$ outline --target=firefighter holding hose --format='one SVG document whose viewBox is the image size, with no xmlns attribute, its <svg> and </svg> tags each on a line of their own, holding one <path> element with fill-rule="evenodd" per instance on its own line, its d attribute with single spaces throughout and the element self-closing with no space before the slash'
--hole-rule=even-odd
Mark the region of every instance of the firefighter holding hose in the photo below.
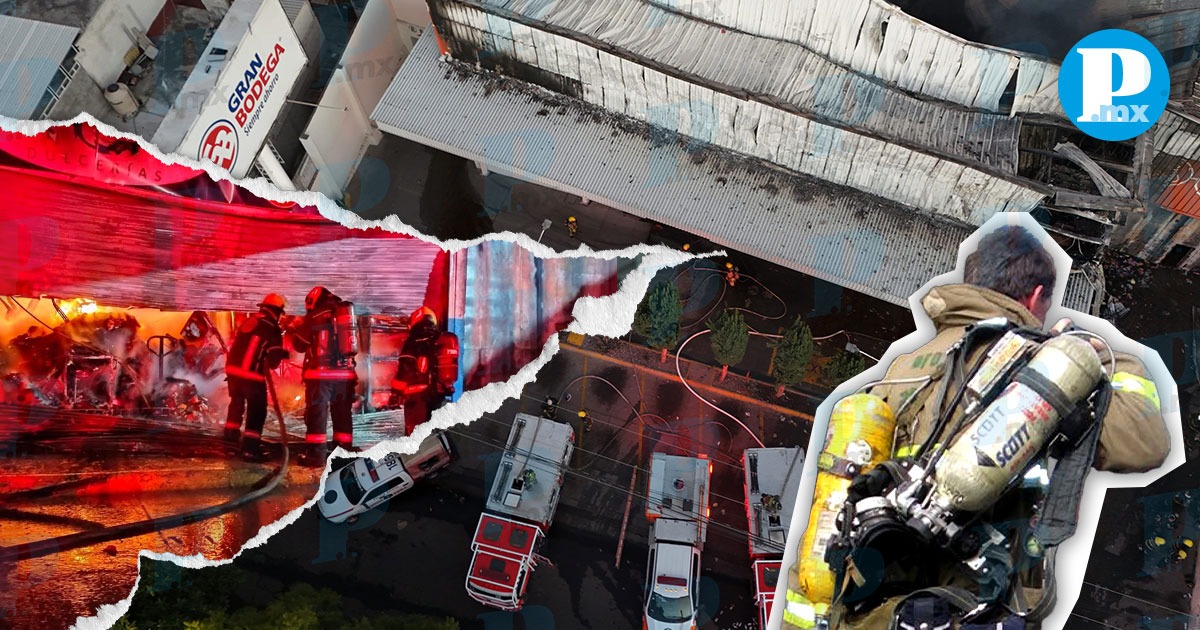
<svg viewBox="0 0 1200 630">
<path fill-rule="evenodd" d="M 247 318 L 238 328 L 228 355 L 225 368 L 230 397 L 230 402 L 225 428 L 225 440 L 235 445 L 241 437 L 241 456 L 248 461 L 259 462 L 267 459 L 261 448 L 261 436 L 267 413 L 268 396 L 265 371 L 279 366 L 289 353 L 284 347 L 280 322 L 286 307 L 286 300 L 279 294 L 268 294 L 259 305 L 259 312 Z M 240 432 L 245 421 L 245 432 Z"/>
<path fill-rule="evenodd" d="M 306 433 L 305 448 L 298 458 L 300 465 L 310 467 L 323 467 L 328 455 L 326 442 L 328 420 L 332 418 L 334 444 L 348 450 L 353 448 L 352 410 L 357 388 L 356 356 L 358 349 L 358 333 L 353 304 L 340 298 L 324 287 L 316 286 L 308 294 L 305 300 L 306 314 L 289 332 L 288 337 L 293 348 L 305 355 L 302 377 L 305 384 L 306 407 L 305 412 Z"/>
<path fill-rule="evenodd" d="M 1069 330 L 1066 319 L 1042 332 L 1056 278 L 1054 259 L 1030 230 L 1009 224 L 982 237 L 964 265 L 964 284 L 935 287 L 920 302 L 935 325 L 936 337 L 913 353 L 895 359 L 883 380 L 839 401 L 831 415 L 808 523 L 789 577 L 782 627 L 883 630 L 893 628 L 1036 629 L 1053 608 L 1054 556 L 1057 546 L 1074 532 L 1083 483 L 1089 468 L 1130 473 L 1154 469 L 1164 463 L 1171 446 L 1155 386 L 1138 358 L 1110 351 L 1106 342 L 1086 332 Z"/>
</svg>

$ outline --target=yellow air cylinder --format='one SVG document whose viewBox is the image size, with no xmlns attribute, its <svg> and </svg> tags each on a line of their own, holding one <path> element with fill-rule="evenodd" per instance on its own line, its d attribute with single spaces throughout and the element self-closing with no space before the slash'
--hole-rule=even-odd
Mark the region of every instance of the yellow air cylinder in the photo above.
<svg viewBox="0 0 1200 630">
<path fill-rule="evenodd" d="M 814 628 L 818 618 L 825 618 L 832 600 L 834 588 L 833 573 L 824 558 L 828 540 L 837 533 L 836 519 L 846 499 L 847 488 L 855 475 L 867 471 L 891 457 L 896 420 L 893 410 L 881 397 L 867 394 L 854 394 L 839 401 L 831 413 L 824 448 L 818 459 L 819 470 L 807 527 L 799 550 L 797 562 L 790 573 L 784 621 L 785 627 Z"/>
</svg>

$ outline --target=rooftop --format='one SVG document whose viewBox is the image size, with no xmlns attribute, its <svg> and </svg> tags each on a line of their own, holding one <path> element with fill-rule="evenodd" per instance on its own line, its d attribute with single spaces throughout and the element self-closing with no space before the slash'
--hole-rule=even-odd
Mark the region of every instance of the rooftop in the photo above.
<svg viewBox="0 0 1200 630">
<path fill-rule="evenodd" d="M 573 450 L 574 432 L 570 425 L 526 414 L 516 414 L 503 456 L 498 466 L 486 506 L 487 511 L 495 514 L 512 516 L 534 523 L 546 525 L 551 521 L 557 504 L 558 490 Z M 532 470 L 532 479 L 527 481 L 522 474 Z"/>
<path fill-rule="evenodd" d="M 60 66 L 68 55 L 79 32 L 78 28 L 54 23 L 4 15 L 0 15 L 0 94 L 0 115 L 16 119 L 29 119 L 39 117 L 47 103 L 43 101 L 43 97 L 54 82 L 66 78 L 59 75 Z"/>
<path fill-rule="evenodd" d="M 797 495 L 802 474 L 804 457 L 801 448 L 761 448 L 749 449 L 745 452 L 744 463 L 751 558 L 757 558 L 777 554 L 782 555 L 785 550 L 786 537 L 792 518 L 794 500 Z M 764 495 L 770 495 L 779 500 L 778 507 L 774 512 L 764 505 Z"/>
<path fill-rule="evenodd" d="M 819 179 L 785 171 L 766 162 L 652 128 L 639 121 L 521 82 L 442 60 L 430 28 L 404 63 L 372 116 L 382 130 L 480 163 L 492 171 L 593 200 L 613 208 L 695 234 L 715 243 L 902 306 L 908 306 L 908 297 L 933 277 L 954 269 L 959 245 L 975 228 Z"/>
</svg>

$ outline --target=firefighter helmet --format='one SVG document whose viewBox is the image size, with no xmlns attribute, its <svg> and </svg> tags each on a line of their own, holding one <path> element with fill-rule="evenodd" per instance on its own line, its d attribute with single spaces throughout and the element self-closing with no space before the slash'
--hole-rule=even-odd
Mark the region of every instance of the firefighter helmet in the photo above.
<svg viewBox="0 0 1200 630">
<path fill-rule="evenodd" d="M 309 310 L 313 309 L 323 296 L 328 293 L 327 289 L 321 286 L 316 286 L 308 293 L 305 299 L 305 308 Z"/>
<path fill-rule="evenodd" d="M 575 222 L 576 220 L 577 219 L 573 216 L 571 216 L 568 218 L 568 222 Z"/>
<path fill-rule="evenodd" d="M 726 262 L 725 265 L 726 269 L 728 269 L 732 270 L 733 266 L 732 262 Z"/>
<path fill-rule="evenodd" d="M 586 418 L 588 414 L 585 410 L 580 410 L 577 415 L 581 418 Z"/>
<path fill-rule="evenodd" d="M 690 243 L 686 243 L 682 245 L 682 250 L 686 252 L 691 250 L 689 249 L 691 249 Z"/>
<path fill-rule="evenodd" d="M 412 313 L 410 317 L 410 326 L 414 326 L 424 319 L 429 319 L 434 326 L 438 326 L 438 321 L 436 313 L 430 308 L 426 306 L 422 306 Z"/>
<path fill-rule="evenodd" d="M 275 308 L 282 312 L 286 307 L 286 300 L 281 294 L 271 293 L 264 297 L 263 301 L 257 305 L 261 308 L 266 307 Z"/>
</svg>

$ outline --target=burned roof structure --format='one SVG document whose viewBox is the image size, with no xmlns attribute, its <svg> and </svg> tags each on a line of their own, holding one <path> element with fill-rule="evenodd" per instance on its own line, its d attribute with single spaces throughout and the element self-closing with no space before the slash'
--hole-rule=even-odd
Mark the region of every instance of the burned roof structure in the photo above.
<svg viewBox="0 0 1200 630">
<path fill-rule="evenodd" d="M 473 159 L 490 170 L 584 196 L 627 212 L 711 238 L 718 243 L 902 305 L 930 277 L 952 269 L 957 243 L 998 211 L 1031 212 L 1066 245 L 1082 268 L 1073 276 L 1071 307 L 1094 312 L 1103 281 L 1098 268 L 1081 269 L 1142 215 L 1154 139 L 1109 144 L 1083 136 L 1064 117 L 1057 98 L 1058 65 L 1042 57 L 968 42 L 915 19 L 881 0 L 847 0 L 834 4 L 808 0 L 767 0 L 753 5 L 719 0 L 619 0 L 599 6 L 585 0 L 429 0 L 438 47 L 429 38 L 410 56 L 372 116 L 382 130 Z"/>
</svg>

